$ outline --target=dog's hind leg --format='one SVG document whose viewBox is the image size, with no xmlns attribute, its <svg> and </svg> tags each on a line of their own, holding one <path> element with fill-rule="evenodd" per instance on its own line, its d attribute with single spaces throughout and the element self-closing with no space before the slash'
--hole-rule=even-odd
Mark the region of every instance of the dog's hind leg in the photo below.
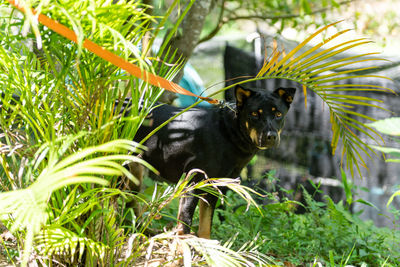
<svg viewBox="0 0 400 267">
<path fill-rule="evenodd" d="M 186 234 L 190 234 L 190 228 L 192 224 L 192 221 L 195 210 L 199 200 L 198 197 L 195 196 L 190 193 L 187 194 L 181 197 L 179 205 L 178 218 L 177 233 L 180 235 Z"/>
</svg>

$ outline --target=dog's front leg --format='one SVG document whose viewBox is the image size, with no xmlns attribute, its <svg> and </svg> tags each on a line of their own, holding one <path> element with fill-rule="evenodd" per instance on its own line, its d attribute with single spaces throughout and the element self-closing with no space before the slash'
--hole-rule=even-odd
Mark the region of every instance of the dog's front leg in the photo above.
<svg viewBox="0 0 400 267">
<path fill-rule="evenodd" d="M 197 232 L 198 237 L 203 238 L 210 239 L 211 232 L 212 218 L 214 210 L 210 205 L 203 200 L 200 200 L 199 211 L 199 225 L 198 234 Z"/>
<path fill-rule="evenodd" d="M 199 225 L 198 234 L 197 232 L 198 237 L 210 239 L 212 223 L 213 215 L 216 204 L 216 203 L 218 199 L 215 195 L 208 194 L 205 199 L 201 199 L 200 201 L 199 208 Z"/>
<path fill-rule="evenodd" d="M 181 197 L 179 205 L 177 231 L 179 235 L 188 234 L 190 234 L 190 228 L 192 224 L 192 221 L 195 210 L 199 199 L 191 194 L 192 193 L 189 193 Z"/>
</svg>

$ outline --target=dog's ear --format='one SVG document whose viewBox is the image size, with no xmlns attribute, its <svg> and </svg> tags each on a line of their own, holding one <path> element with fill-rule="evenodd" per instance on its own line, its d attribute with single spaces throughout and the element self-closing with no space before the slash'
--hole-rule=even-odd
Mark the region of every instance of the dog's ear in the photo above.
<svg viewBox="0 0 400 267">
<path fill-rule="evenodd" d="M 235 95 L 237 107 L 242 107 L 245 101 L 254 94 L 254 91 L 245 88 L 239 85 L 238 84 L 235 88 Z"/>
<path fill-rule="evenodd" d="M 296 91 L 296 88 L 278 88 L 272 93 L 278 96 L 285 102 L 287 106 L 291 106 L 290 105 L 293 101 L 294 96 Z"/>
</svg>

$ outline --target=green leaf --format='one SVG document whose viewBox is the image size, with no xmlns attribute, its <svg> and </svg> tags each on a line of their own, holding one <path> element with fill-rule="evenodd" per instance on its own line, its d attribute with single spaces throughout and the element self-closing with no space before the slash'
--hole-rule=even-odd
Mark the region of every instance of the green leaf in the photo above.
<svg viewBox="0 0 400 267">
<path fill-rule="evenodd" d="M 331 143 L 332 151 L 333 156 L 335 152 L 339 141 L 340 134 L 340 130 L 334 117 L 332 113 L 330 115 L 330 120 L 332 127 L 332 131 L 333 135 Z"/>
<path fill-rule="evenodd" d="M 302 7 L 304 10 L 306 14 L 310 14 L 312 11 L 309 3 L 308 0 L 302 0 Z"/>
<path fill-rule="evenodd" d="M 387 159 L 384 161 L 389 162 L 400 163 L 400 159 Z"/>
<path fill-rule="evenodd" d="M 18 190 L 0 193 L 0 214 L 11 214 L 15 219 L 12 227 L 12 231 L 27 229 L 27 242 L 25 242 L 25 252 L 24 257 L 26 257 L 32 246 L 33 236 L 39 232 L 41 227 L 48 220 L 47 203 L 49 198 L 53 192 L 67 185 L 87 183 L 97 183 L 104 186 L 108 184 L 108 181 L 97 176 L 108 175 L 119 175 L 125 173 L 121 170 L 125 168 L 112 161 L 119 161 L 126 158 L 121 155 L 112 155 L 89 159 L 85 158 L 99 152 L 108 153 L 116 152 L 130 148 L 131 141 L 121 140 L 120 139 L 94 147 L 90 147 L 71 155 L 57 164 L 45 168 L 39 175 L 36 181 L 27 188 Z M 33 180 L 29 176 L 26 180 Z M 54 146 L 49 148 L 54 151 Z M 128 157 L 136 158 L 135 157 L 126 155 Z"/>
<path fill-rule="evenodd" d="M 350 31 L 350 29 L 346 29 L 346 30 L 341 31 L 326 39 L 315 46 L 314 46 L 308 50 L 290 61 L 286 66 L 286 68 L 291 69 L 291 66 L 307 56 L 311 54 L 321 47 L 335 38 L 335 37 L 345 33 L 346 32 Z M 303 60 L 302 64 L 305 63 Z"/>
<path fill-rule="evenodd" d="M 367 53 L 359 55 L 344 58 L 332 61 L 319 65 L 317 65 L 309 69 L 310 71 L 310 75 L 308 76 L 314 76 L 324 72 L 332 70 L 357 63 L 365 62 L 370 61 L 376 60 L 379 61 L 386 60 L 381 58 L 366 59 L 354 60 L 352 59 L 356 59 L 375 54 L 380 54 L 378 53 Z M 338 64 L 336 64 L 342 62 L 346 63 Z M 351 62 L 346 62 L 344 61 L 349 61 Z"/>
<path fill-rule="evenodd" d="M 384 153 L 386 153 L 396 157 L 400 157 L 400 149 L 396 148 L 387 147 L 377 146 L 370 146 L 373 147 L 375 149 Z"/>
<path fill-rule="evenodd" d="M 333 250 L 329 250 L 329 254 L 330 266 L 333 267 L 335 266 L 334 257 L 334 252 Z"/>
<path fill-rule="evenodd" d="M 268 76 L 269 75 L 280 67 L 299 51 L 302 48 L 310 41 L 314 38 L 319 34 L 328 28 L 339 23 L 341 21 L 339 21 L 330 24 L 321 28 L 307 38 L 297 46 L 284 57 L 271 68 L 266 75 Z M 282 68 L 280 69 L 284 69 L 286 68 Z"/>
<path fill-rule="evenodd" d="M 351 40 L 321 51 L 298 63 L 293 69 L 297 70 L 294 73 L 298 76 L 302 73 L 308 73 L 310 69 L 311 69 L 318 63 L 333 57 L 334 56 L 341 53 L 346 51 L 356 46 L 369 43 L 369 41 L 365 41 L 362 40 L 366 40 L 364 38 L 360 38 L 360 39 Z M 336 51 L 333 50 L 343 46 L 344 47 Z M 356 43 L 349 46 L 345 46 L 350 43 Z M 334 35 L 331 37 L 336 37 L 340 35 L 338 35 Z M 343 31 L 339 33 L 341 34 L 346 33 Z M 329 66 L 329 64 L 325 64 L 325 66 Z M 360 41 L 364 42 L 358 42 Z"/>
<path fill-rule="evenodd" d="M 361 203 L 368 206 L 375 208 L 377 210 L 379 210 L 374 204 L 370 202 L 363 199 L 357 199 L 355 202 Z"/>
<path fill-rule="evenodd" d="M 365 58 L 378 53 L 373 52 L 354 56 L 342 55 L 350 50 L 372 42 L 364 38 L 352 39 L 340 42 L 324 50 L 323 45 L 350 31 L 346 30 L 339 31 L 327 37 L 323 36 L 323 41 L 314 46 L 308 43 L 329 28 L 333 27 L 340 22 L 336 22 L 322 27 L 312 34 L 288 53 L 281 50 L 276 46 L 257 76 L 269 79 L 277 78 L 286 79 L 300 83 L 303 87 L 316 93 L 327 105 L 329 109 L 332 128 L 332 139 L 331 146 L 334 154 L 340 139 L 343 143 L 342 160 L 346 157 L 346 165 L 354 176 L 354 166 L 361 176 L 360 165 L 367 168 L 363 156 L 359 153 L 358 148 L 365 152 L 367 157 L 371 157 L 367 150 L 370 149 L 365 141 L 355 135 L 354 129 L 358 130 L 377 143 L 381 136 L 359 119 L 376 120 L 372 117 L 352 110 L 359 106 L 364 106 L 389 111 L 377 103 L 383 101 L 371 97 L 336 93 L 336 92 L 363 91 L 395 92 L 391 89 L 383 86 L 366 84 L 338 84 L 337 82 L 354 78 L 361 79 L 365 78 L 390 79 L 384 76 L 358 74 L 359 72 L 376 68 L 372 66 L 343 70 L 339 69 L 358 63 L 387 60 L 382 58 Z M 371 135 L 369 131 L 373 132 L 376 136 Z M 309 50 L 306 45 L 312 46 Z M 305 102 L 308 97 L 305 93 Z"/>
<path fill-rule="evenodd" d="M 332 84 L 328 85 L 323 85 L 319 86 L 319 85 L 314 86 L 315 90 L 330 91 L 373 91 L 380 92 L 384 91 L 388 92 L 395 93 L 392 89 L 385 87 L 377 85 L 361 84 Z"/>
<path fill-rule="evenodd" d="M 351 185 L 348 184 L 348 182 L 347 177 L 345 172 L 342 167 L 341 170 L 342 182 L 346 196 L 346 201 L 350 206 L 353 202 L 353 198 L 351 189 Z"/>
<path fill-rule="evenodd" d="M 391 204 L 394 198 L 395 197 L 400 195 L 400 190 L 398 191 L 396 191 L 390 198 L 387 203 L 387 207 Z"/>
<path fill-rule="evenodd" d="M 355 116 L 363 118 L 367 120 L 375 121 L 375 119 L 366 115 L 365 115 L 361 113 L 355 112 L 348 109 L 341 108 L 337 106 L 333 106 L 332 109 L 332 110 L 350 114 Z"/>
<path fill-rule="evenodd" d="M 396 136 L 400 136 L 400 117 L 393 117 L 395 118 L 390 118 L 382 120 L 381 120 L 368 124 L 369 126 L 373 127 L 379 131 L 385 134 Z"/>
</svg>

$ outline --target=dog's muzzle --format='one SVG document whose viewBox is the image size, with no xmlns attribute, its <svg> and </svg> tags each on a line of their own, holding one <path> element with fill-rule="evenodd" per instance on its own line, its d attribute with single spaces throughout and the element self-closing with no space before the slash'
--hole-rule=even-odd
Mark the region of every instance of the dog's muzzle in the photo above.
<svg viewBox="0 0 400 267">
<path fill-rule="evenodd" d="M 257 148 L 262 149 L 266 149 L 278 146 L 280 141 L 280 136 L 278 132 L 273 131 L 269 131 L 265 133 L 262 132 L 258 135 L 256 140 L 253 139 L 253 143 L 255 141 Z"/>
</svg>

